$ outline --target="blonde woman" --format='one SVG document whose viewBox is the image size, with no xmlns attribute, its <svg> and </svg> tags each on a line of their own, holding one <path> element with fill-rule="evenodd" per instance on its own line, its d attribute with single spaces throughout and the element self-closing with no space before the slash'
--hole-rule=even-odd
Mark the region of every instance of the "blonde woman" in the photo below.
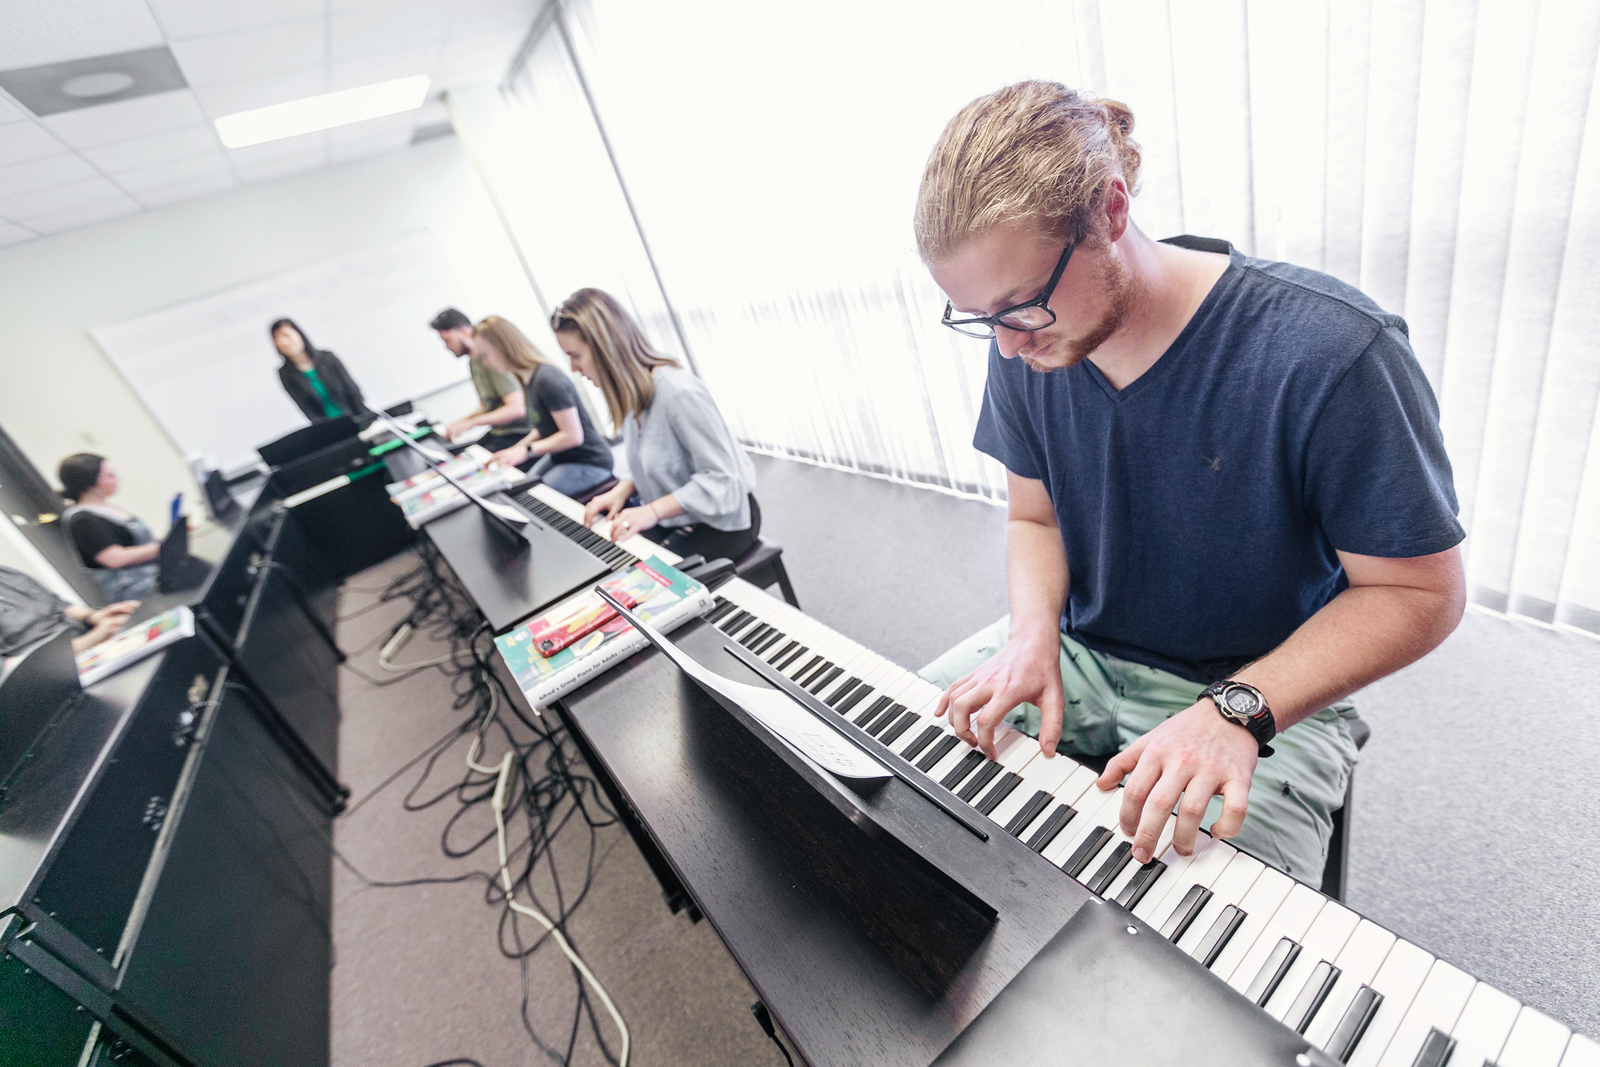
<svg viewBox="0 0 1600 1067">
<path fill-rule="evenodd" d="M 491 370 L 512 375 L 523 387 L 525 415 L 532 428 L 520 441 L 494 454 L 493 462 L 501 466 L 520 466 L 535 459 L 530 473 L 540 475 L 549 486 L 570 497 L 581 496 L 612 478 L 613 458 L 609 446 L 595 428 L 579 398 L 574 383 L 552 364 L 514 324 L 495 315 L 478 322 L 473 333 L 473 350 Z"/>
<path fill-rule="evenodd" d="M 577 291 L 555 311 L 550 322 L 561 348 L 571 358 L 573 369 L 597 385 L 606 399 L 613 425 L 621 427 L 627 470 L 615 488 L 589 502 L 584 521 L 591 526 L 599 517 L 611 517 L 613 541 L 639 533 L 679 554 L 738 559 L 755 544 L 760 528 L 760 511 L 753 495 L 754 467 L 732 435 L 704 384 L 672 359 L 653 350 L 635 322 L 611 295 L 588 287 Z"/>
</svg>

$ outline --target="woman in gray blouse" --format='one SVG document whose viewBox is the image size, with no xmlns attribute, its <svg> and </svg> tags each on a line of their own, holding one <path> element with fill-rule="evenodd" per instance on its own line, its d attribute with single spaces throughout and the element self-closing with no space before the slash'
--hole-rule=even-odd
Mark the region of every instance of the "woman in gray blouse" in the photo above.
<svg viewBox="0 0 1600 1067">
<path fill-rule="evenodd" d="M 622 429 L 624 465 L 616 487 L 588 503 L 584 521 L 591 526 L 599 517 L 611 517 L 614 541 L 639 533 L 682 556 L 738 559 L 757 542 L 761 513 L 752 493 L 755 479 L 753 464 L 733 437 L 704 384 L 673 359 L 654 350 L 631 317 L 613 297 L 595 288 L 579 289 L 553 313 L 550 326 L 575 370 L 596 384 L 606 399 L 613 425 Z"/>
</svg>

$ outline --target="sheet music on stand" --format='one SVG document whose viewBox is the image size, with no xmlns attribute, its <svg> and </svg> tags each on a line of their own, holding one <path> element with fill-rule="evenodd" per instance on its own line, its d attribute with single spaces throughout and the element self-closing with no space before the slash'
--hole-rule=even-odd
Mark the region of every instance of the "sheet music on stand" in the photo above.
<svg viewBox="0 0 1600 1067">
<path fill-rule="evenodd" d="M 817 767 L 839 777 L 857 781 L 883 780 L 893 776 L 889 770 L 815 719 L 811 713 L 780 691 L 730 680 L 706 668 L 602 590 L 596 590 L 627 621 L 696 682 L 736 703 L 797 753 Z"/>
</svg>

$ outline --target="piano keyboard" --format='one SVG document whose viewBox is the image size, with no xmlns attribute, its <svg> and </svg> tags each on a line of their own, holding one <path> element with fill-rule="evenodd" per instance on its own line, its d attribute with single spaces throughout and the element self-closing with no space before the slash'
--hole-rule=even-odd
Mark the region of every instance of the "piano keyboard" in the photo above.
<svg viewBox="0 0 1600 1067">
<path fill-rule="evenodd" d="M 1035 739 L 1002 726 L 996 735 L 997 761 L 968 745 L 932 714 L 941 692 L 937 687 L 738 578 L 723 585 L 707 621 L 754 653 L 1095 893 L 1131 911 L 1253 1002 L 1343 1063 L 1375 1067 L 1600 1067 L 1600 1045 L 1430 954 L 1261 861 L 1203 833 L 1187 858 L 1169 848 L 1176 818 L 1169 818 L 1151 863 L 1132 863 L 1131 840 L 1118 827 L 1122 790 L 1096 790 L 1096 773 L 1063 755 L 1044 758 Z M 581 526 L 582 507 L 541 485 L 515 499 L 617 569 L 652 552 L 674 563 L 671 555 L 640 536 L 615 546 Z"/>
<path fill-rule="evenodd" d="M 510 499 L 529 514 L 550 526 L 607 564 L 614 573 L 640 559 L 655 556 L 670 564 L 676 564 L 681 557 L 637 534 L 614 544 L 607 539 L 610 527 L 609 520 L 599 520 L 592 530 L 583 526 L 584 506 L 541 483 L 512 495 Z"/>
</svg>

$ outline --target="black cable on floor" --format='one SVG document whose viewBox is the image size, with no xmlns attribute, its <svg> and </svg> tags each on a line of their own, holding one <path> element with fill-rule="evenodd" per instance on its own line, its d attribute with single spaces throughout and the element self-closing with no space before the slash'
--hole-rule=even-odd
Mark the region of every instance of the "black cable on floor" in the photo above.
<svg viewBox="0 0 1600 1067">
<path fill-rule="evenodd" d="M 596 780 L 586 774 L 559 720 L 526 714 L 495 670 L 496 652 L 488 625 L 435 549 L 423 541 L 417 566 L 388 584 L 377 603 L 405 599 L 411 606 L 405 617 L 356 655 L 387 645 L 404 626 L 449 650 L 442 662 L 380 680 L 348 662 L 345 667 L 375 686 L 389 686 L 435 669 L 451 680 L 452 707 L 463 715 L 459 723 L 388 776 L 346 811 L 344 819 L 421 765 L 400 801 L 405 811 L 423 811 L 448 802 L 456 805 L 440 835 L 440 849 L 450 859 L 468 859 L 487 846 L 493 851 L 496 832 L 457 841 L 471 813 L 483 811 L 492 799 L 499 776 L 466 768 L 459 778 L 447 776 L 445 756 L 469 740 L 479 767 L 497 766 L 509 754 L 505 816 L 508 831 L 507 862 L 514 894 L 545 914 L 570 945 L 574 940 L 567 922 L 591 890 L 600 857 L 598 831 L 618 822 Z M 386 880 L 371 878 L 335 847 L 335 858 L 364 886 L 381 889 L 485 879 L 485 903 L 502 909 L 498 950 L 518 962 L 522 983 L 521 1020 L 530 1040 L 551 1062 L 570 1064 L 586 1020 L 602 1056 L 613 1065 L 619 1060 L 607 1043 L 597 1011 L 580 973 L 569 964 L 576 990 L 572 1018 L 559 1045 L 540 1036 L 528 1015 L 530 997 L 529 960 L 554 937 L 541 927 L 535 938 L 525 941 L 501 883 L 493 872 L 474 871 L 451 877 Z M 551 850 L 557 836 L 578 826 L 588 839 L 582 879 L 574 885 L 561 877 Z M 534 877 L 543 872 L 553 899 L 548 905 L 535 891 Z M 376 605 L 369 605 L 341 617 L 358 618 Z M 513 816 L 520 831 L 512 842 Z M 465 1058 L 444 1063 L 473 1064 Z"/>
</svg>

